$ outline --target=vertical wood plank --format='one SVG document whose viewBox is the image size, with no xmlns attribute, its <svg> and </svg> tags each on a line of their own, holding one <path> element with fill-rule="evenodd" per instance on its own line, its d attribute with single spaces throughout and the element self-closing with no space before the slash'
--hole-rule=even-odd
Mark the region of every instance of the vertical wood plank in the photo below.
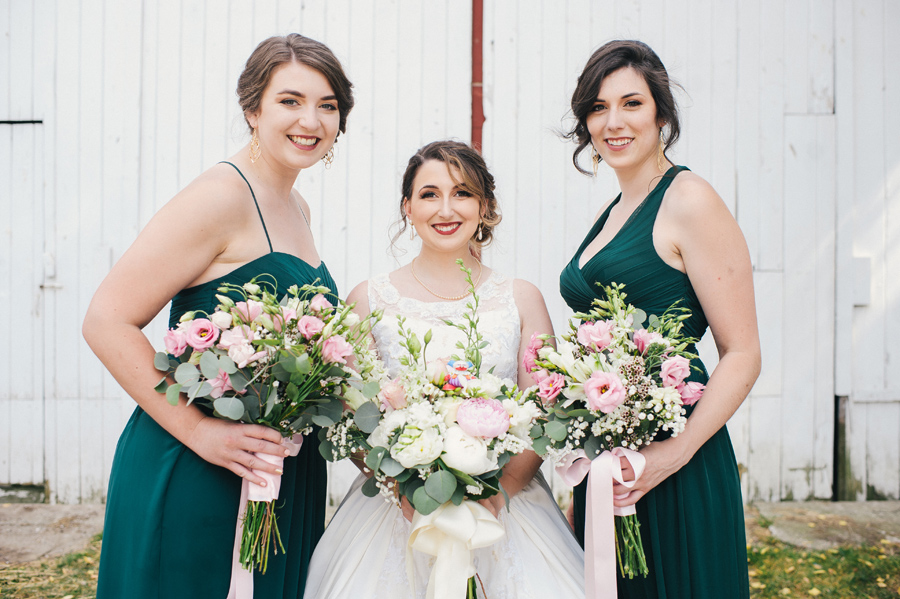
<svg viewBox="0 0 900 599">
<path fill-rule="evenodd" d="M 12 345 L 4 342 L 0 347 L 0 482 L 10 484 L 10 466 L 12 459 L 11 427 L 12 381 L 13 372 L 11 362 Z M 12 264 L 12 202 L 0 203 L 0 243 L 4 249 L 0 254 L 0 302 L 5 306 L 12 306 L 10 291 L 13 289 L 11 274 Z M 12 125 L 0 125 L 0 193 L 7 198 L 12 198 Z M 12 310 L 4 310 L 0 317 L 0 339 L 13 339 L 13 317 Z M 8 15 L 8 11 L 0 11 L 0 15 Z"/>
<path fill-rule="evenodd" d="M 228 31 L 228 11 L 223 10 L 219 0 L 207 0 L 203 14 L 204 31 L 202 80 L 203 84 L 201 117 L 202 147 L 199 153 L 199 169 L 197 174 L 229 156 L 228 147 L 229 129 L 229 106 L 238 104 L 234 91 L 238 81 L 229 77 L 229 65 L 226 59 L 228 52 L 228 38 L 223 33 Z"/>
<path fill-rule="evenodd" d="M 735 160 L 737 81 L 737 42 L 733 33 L 738 27 L 736 2 L 713 2 L 711 8 L 711 28 L 712 34 L 710 68 L 709 145 L 710 150 L 708 178 L 711 183 L 734 215 L 736 215 L 736 167 Z"/>
<path fill-rule="evenodd" d="M 810 21 L 810 7 L 810 2 L 806 0 L 785 0 L 781 25 L 784 33 L 784 112 L 792 114 L 806 114 L 809 102 L 809 83 L 811 78 L 809 70 L 809 56 L 810 52 L 808 28 Z"/>
<path fill-rule="evenodd" d="M 760 29 L 760 10 L 757 4 L 738 3 L 737 19 L 741 27 L 738 42 L 735 125 L 735 173 L 737 178 L 735 193 L 735 215 L 747 242 L 754 270 L 760 267 L 760 223 L 762 219 L 760 198 L 758 157 L 760 150 L 760 125 L 758 117 L 759 101 L 760 69 L 758 48 L 761 42 Z M 763 345 L 763 357 L 768 349 Z"/>
<path fill-rule="evenodd" d="M 885 294 L 887 301 L 884 317 L 885 338 L 894 341 L 886 344 L 885 366 L 885 380 L 893 380 L 890 386 L 894 389 L 900 388 L 900 384 L 896 383 L 896 373 L 900 371 L 900 349 L 896 340 L 900 338 L 900 277 L 896 276 L 900 269 L 900 117 L 893 108 L 900 99 L 900 73 L 890 65 L 888 60 L 885 65 L 884 78 L 884 117 L 883 126 L 885 133 L 885 209 L 886 213 L 885 272 L 890 274 L 886 277 Z M 885 57 L 895 57 L 900 55 L 900 39 L 892 32 L 885 35 Z M 884 2 L 884 23 L 900 23 L 900 5 L 894 2 Z M 900 392 L 896 397 L 900 401 Z"/>
<path fill-rule="evenodd" d="M 900 437 L 896 434 L 900 427 L 900 403 L 871 403 L 866 405 L 866 447 L 867 453 L 866 460 L 867 480 L 864 492 L 866 499 L 873 500 L 896 499 L 900 498 Z"/>
<path fill-rule="evenodd" d="M 5 118 L 13 120 L 31 120 L 35 118 L 34 107 L 34 81 L 35 67 L 32 43 L 35 28 L 33 8 L 30 2 L 14 1 L 8 5 L 8 17 L 10 25 L 7 29 L 9 42 L 10 57 L 7 71 L 9 79 L 8 114 Z"/>
<path fill-rule="evenodd" d="M 810 113 L 821 114 L 832 114 L 834 110 L 834 97 L 835 89 L 834 84 L 835 70 L 834 66 L 835 50 L 835 0 L 831 0 L 824 2 L 810 3 L 813 8 L 809 12 L 809 22 L 808 26 L 809 62 L 808 100 L 807 109 Z M 892 56 L 886 49 L 886 55 Z M 885 6 L 892 6 L 889 1 Z"/>
<path fill-rule="evenodd" d="M 771 440 L 782 438 L 781 397 L 753 396 L 747 399 L 750 414 L 749 423 L 749 451 L 747 467 L 750 479 L 749 486 L 749 497 L 754 500 L 767 501 L 776 501 L 781 499 L 781 475 L 783 470 L 781 465 L 782 455 L 780 444 Z"/>
</svg>

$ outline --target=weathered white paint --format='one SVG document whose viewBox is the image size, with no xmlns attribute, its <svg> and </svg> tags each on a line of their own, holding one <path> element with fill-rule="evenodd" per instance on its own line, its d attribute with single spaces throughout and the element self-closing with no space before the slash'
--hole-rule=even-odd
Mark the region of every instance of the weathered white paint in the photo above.
<svg viewBox="0 0 900 599">
<path fill-rule="evenodd" d="M 616 193 L 615 177 L 605 166 L 594 181 L 577 173 L 571 164 L 572 145 L 559 139 L 576 77 L 593 49 L 611 38 L 640 38 L 656 49 L 676 80 L 682 83 L 683 137 L 671 157 L 709 180 L 738 219 L 751 249 L 764 369 L 751 395 L 729 423 L 747 499 L 831 497 L 834 395 L 848 396 L 849 462 L 859 498 L 900 495 L 900 388 L 896 383 L 900 319 L 900 235 L 900 115 L 890 108 L 900 100 L 900 72 L 890 67 L 900 43 L 891 33 L 900 23 L 900 6 L 890 0 L 715 2 L 708 0 L 529 1 L 487 0 L 484 18 L 484 154 L 496 177 L 504 221 L 485 257 L 493 267 L 538 284 L 559 330 L 569 314 L 557 291 L 558 273 L 577 247 L 598 209 Z M 102 501 L 117 437 L 134 406 L 82 342 L 79 324 L 96 286 L 159 207 L 203 170 L 242 147 L 248 136 L 233 91 L 244 61 L 257 42 L 270 35 L 298 31 L 327 43 L 344 63 L 358 100 L 329 170 L 319 166 L 301 174 L 297 186 L 312 207 L 314 236 L 343 293 L 373 274 L 404 263 L 415 246 L 403 238 L 392 254 L 388 231 L 398 217 L 400 175 L 414 149 L 439 137 L 469 140 L 471 3 L 442 0 L 222 2 L 215 0 L 108 1 L 12 0 L 0 8 L 0 72 L 7 74 L 0 96 L 0 119 L 43 119 L 43 125 L 0 125 L 0 233 L 8 250 L 0 255 L 1 338 L 16 340 L 0 348 L 0 483 L 48 484 L 53 502 Z M 354 471 L 341 464 L 328 485 L 333 500 L 338 500 Z M 859 258 L 870 264 L 863 294 L 853 295 Z M 715 343 L 707 337 L 700 348 L 710 368 L 716 364 Z M 165 313 L 145 330 L 154 343 L 161 339 Z"/>
</svg>

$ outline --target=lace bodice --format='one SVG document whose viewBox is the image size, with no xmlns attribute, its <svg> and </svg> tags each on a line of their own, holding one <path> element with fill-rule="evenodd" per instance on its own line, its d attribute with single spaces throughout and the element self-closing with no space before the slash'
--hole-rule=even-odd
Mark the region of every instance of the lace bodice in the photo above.
<svg viewBox="0 0 900 599">
<path fill-rule="evenodd" d="M 456 346 L 458 341 L 465 342 L 465 336 L 462 331 L 444 324 L 444 320 L 465 323 L 466 303 L 471 302 L 471 296 L 454 301 L 426 302 L 402 296 L 390 281 L 388 274 L 383 273 L 368 281 L 369 310 L 381 309 L 385 311 L 382 320 L 374 326 L 372 331 L 379 354 L 392 377 L 398 374 L 400 366 L 399 357 L 405 353 L 400 344 L 397 315 L 405 317 L 405 327 L 412 329 L 421 341 L 429 328 L 432 332 L 432 340 L 427 349 L 426 360 L 462 353 Z M 519 349 L 521 335 L 519 314 L 514 300 L 512 279 L 494 271 L 489 278 L 477 288 L 479 299 L 478 315 L 479 319 L 478 331 L 489 344 L 482 351 L 482 369 L 485 373 L 493 366 L 493 373 L 501 378 L 516 381 Z"/>
</svg>

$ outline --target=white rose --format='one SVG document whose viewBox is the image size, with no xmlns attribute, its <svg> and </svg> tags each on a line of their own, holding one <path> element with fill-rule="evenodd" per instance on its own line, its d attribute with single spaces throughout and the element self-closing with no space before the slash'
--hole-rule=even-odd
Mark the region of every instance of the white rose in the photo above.
<svg viewBox="0 0 900 599">
<path fill-rule="evenodd" d="M 218 311 L 212 314 L 210 318 L 211 322 L 220 329 L 227 329 L 231 327 L 233 322 L 233 319 L 230 313 L 226 312 Z"/>
<path fill-rule="evenodd" d="M 451 426 L 447 430 L 444 437 L 444 453 L 442 457 L 443 461 L 449 467 L 471 475 L 478 475 L 497 469 L 496 455 L 488 450 L 487 443 L 482 439 L 469 436 L 458 426 Z"/>
<path fill-rule="evenodd" d="M 396 443 L 391 449 L 391 456 L 405 468 L 409 468 L 430 463 L 439 457 L 443 449 L 443 445 L 440 432 L 436 427 L 430 427 L 423 430 L 408 425 L 400 435 Z"/>
</svg>

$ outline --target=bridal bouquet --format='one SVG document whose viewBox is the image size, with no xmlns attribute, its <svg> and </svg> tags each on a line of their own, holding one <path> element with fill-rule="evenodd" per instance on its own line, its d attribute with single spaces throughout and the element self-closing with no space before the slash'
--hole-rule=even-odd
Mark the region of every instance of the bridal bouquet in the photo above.
<svg viewBox="0 0 900 599">
<path fill-rule="evenodd" d="M 167 353 L 157 352 L 154 361 L 156 368 L 166 374 L 155 389 L 165 394 L 170 404 L 177 405 L 180 393 L 186 395 L 188 404 L 197 403 L 219 418 L 268 426 L 291 440 L 284 443 L 294 456 L 299 451 L 302 435 L 308 433 L 313 425 L 328 426 L 340 420 L 343 408 L 339 395 L 342 384 L 354 372 L 346 366 L 348 357 L 367 342 L 366 336 L 376 315 L 362 321 L 347 304 L 334 305 L 325 298 L 331 292 L 327 287 L 314 285 L 292 286 L 280 302 L 276 296 L 277 282 L 268 275 L 262 275 L 243 285 L 224 284 L 219 290 L 219 303 L 212 314 L 197 311 L 184 313 L 177 327 L 167 331 L 164 340 Z M 258 473 L 270 480 L 266 488 L 251 484 L 243 522 L 240 549 L 240 562 L 244 569 L 266 571 L 269 549 L 273 541 L 283 551 L 274 506 L 281 479 Z M 275 463 L 283 458 L 258 453 L 259 458 Z"/>
<path fill-rule="evenodd" d="M 691 369 L 690 359 L 696 357 L 687 347 L 698 340 L 682 335 L 683 321 L 690 317 L 689 309 L 672 306 L 660 317 L 646 315 L 625 301 L 624 285 L 605 286 L 606 300 L 595 299 L 591 311 L 574 315 L 580 322 L 569 321 L 570 330 L 561 337 L 566 342 L 557 349 L 549 344 L 549 336 L 534 336 L 523 360 L 538 384 L 532 391 L 542 402 L 546 415 L 540 430 L 535 431 L 534 450 L 550 460 L 571 484 L 579 483 L 592 465 L 582 458 L 592 460 L 607 453 L 630 460 L 638 477 L 643 466 L 643 458 L 636 451 L 652 442 L 661 430 L 675 436 L 684 430 L 686 419 L 684 407 L 698 401 L 705 385 L 686 381 Z M 639 532 L 639 524 L 632 509 L 616 513 L 616 548 L 620 570 L 623 576 L 648 575 L 648 570 Z M 617 480 L 622 483 L 620 471 Z"/>
<path fill-rule="evenodd" d="M 477 300 L 469 271 L 464 269 L 473 294 L 465 323 L 445 322 L 465 332 L 467 342 L 457 344 L 464 355 L 425 360 L 431 331 L 420 341 L 398 316 L 401 345 L 405 352 L 400 373 L 392 380 L 372 350 L 361 350 L 355 358 L 360 377 L 345 382 L 344 398 L 348 409 L 339 423 L 320 431 L 320 451 L 328 461 L 362 454 L 372 475 L 361 488 L 366 496 L 382 495 L 396 504 L 404 496 L 415 509 L 409 546 L 439 556 L 429 580 L 429 594 L 437 590 L 438 596 L 459 597 L 468 580 L 468 596 L 474 596 L 474 570 L 470 549 L 491 545 L 505 533 L 491 512 L 475 501 L 505 492 L 500 483 L 501 472 L 512 456 L 532 447 L 530 432 L 541 413 L 537 400 L 516 389 L 515 384 L 481 370 L 481 350 L 486 344 L 477 330 Z"/>
</svg>

